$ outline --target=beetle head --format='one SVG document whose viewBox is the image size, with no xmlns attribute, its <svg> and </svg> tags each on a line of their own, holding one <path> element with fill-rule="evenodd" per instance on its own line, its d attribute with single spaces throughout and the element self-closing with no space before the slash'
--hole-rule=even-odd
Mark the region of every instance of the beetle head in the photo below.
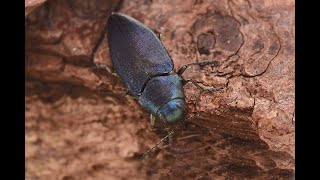
<svg viewBox="0 0 320 180">
<path fill-rule="evenodd" d="M 187 110 L 186 109 L 185 102 L 181 99 L 176 99 L 172 100 L 167 103 L 160 108 L 157 113 L 157 118 L 162 120 L 165 124 L 171 125 L 175 125 L 183 121 L 185 118 Z"/>
</svg>

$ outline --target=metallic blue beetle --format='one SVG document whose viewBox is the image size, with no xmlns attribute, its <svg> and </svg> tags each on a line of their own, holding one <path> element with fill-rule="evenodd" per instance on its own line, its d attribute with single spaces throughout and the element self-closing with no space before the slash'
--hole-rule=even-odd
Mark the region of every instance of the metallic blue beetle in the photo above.
<svg viewBox="0 0 320 180">
<path fill-rule="evenodd" d="M 151 113 L 152 124 L 154 125 L 155 119 L 159 119 L 168 125 L 175 125 L 183 121 L 186 115 L 185 97 L 183 91 L 181 80 L 184 80 L 180 76 L 187 67 L 188 65 L 184 66 L 176 73 L 174 70 L 173 62 L 169 54 L 163 45 L 159 37 L 150 29 L 141 23 L 129 16 L 119 13 L 112 13 L 107 22 L 108 40 L 111 58 L 114 69 L 124 83 L 128 90 L 129 94 L 138 99 L 139 103 L 147 110 Z M 213 64 L 217 62 L 210 61 L 204 64 Z M 198 85 L 193 82 L 197 87 L 200 87 Z M 196 64 L 200 63 L 192 63 Z"/>
</svg>

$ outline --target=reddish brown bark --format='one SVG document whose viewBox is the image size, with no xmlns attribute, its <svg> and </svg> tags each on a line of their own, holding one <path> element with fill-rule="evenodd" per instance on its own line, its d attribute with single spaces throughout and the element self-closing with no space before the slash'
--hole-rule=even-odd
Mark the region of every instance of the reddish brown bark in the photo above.
<svg viewBox="0 0 320 180">
<path fill-rule="evenodd" d="M 294 1 L 262 1 L 253 0 L 203 1 L 199 0 L 127 1 L 88 0 L 79 1 L 69 0 L 50 0 L 34 9 L 34 1 L 26 1 L 26 85 L 25 101 L 26 105 L 26 179 L 118 179 L 122 178 L 137 179 L 178 179 L 182 178 L 201 179 L 291 179 L 295 173 L 294 162 L 294 72 L 295 63 L 294 28 Z M 187 70 L 182 76 L 195 80 L 205 87 L 224 87 L 224 92 L 200 92 L 191 84 L 186 85 L 185 92 L 189 110 L 187 125 L 175 132 L 172 146 L 162 144 L 143 161 L 135 159 L 165 135 L 153 131 L 148 122 L 149 115 L 134 100 L 125 98 L 125 89 L 119 78 L 106 71 L 98 71 L 91 68 L 94 63 L 110 64 L 109 50 L 104 34 L 105 25 L 108 15 L 115 9 L 132 16 L 148 26 L 161 32 L 164 36 L 163 42 L 173 59 L 176 69 L 187 63 L 204 60 L 215 59 L 221 62 L 218 67 L 204 66 L 195 66 Z"/>
</svg>

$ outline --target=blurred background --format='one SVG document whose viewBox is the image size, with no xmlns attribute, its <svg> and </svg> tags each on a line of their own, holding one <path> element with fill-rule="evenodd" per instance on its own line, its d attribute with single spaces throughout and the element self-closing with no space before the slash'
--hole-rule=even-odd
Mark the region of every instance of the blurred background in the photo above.
<svg viewBox="0 0 320 180">
<path fill-rule="evenodd" d="M 293 179 L 295 171 L 294 137 L 295 133 L 294 102 L 294 69 L 295 65 L 294 42 L 294 13 L 295 5 L 293 0 L 276 1 L 240 0 L 175 0 L 25 0 L 25 133 L 25 147 L 26 180 L 44 179 L 48 180 L 109 179 Z M 127 14 L 163 34 L 163 43 L 172 57 L 176 69 L 187 63 L 213 59 L 221 61 L 219 67 L 203 66 L 195 66 L 187 70 L 182 76 L 197 81 L 202 87 L 221 87 L 225 90 L 221 92 L 201 92 L 192 85 L 185 85 L 186 100 L 189 110 L 188 121 L 174 133 L 171 145 L 166 142 L 162 143 L 143 160 L 137 158 L 167 134 L 160 130 L 152 129 L 149 122 L 149 114 L 134 100 L 124 96 L 126 91 L 120 79 L 107 71 L 94 69 L 95 64 L 111 65 L 105 32 L 108 16 L 115 11 Z"/>
</svg>

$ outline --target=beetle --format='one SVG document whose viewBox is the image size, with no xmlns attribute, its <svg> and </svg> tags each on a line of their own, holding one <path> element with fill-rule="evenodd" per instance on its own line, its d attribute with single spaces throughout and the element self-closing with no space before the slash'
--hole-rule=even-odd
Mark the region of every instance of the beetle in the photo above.
<svg viewBox="0 0 320 180">
<path fill-rule="evenodd" d="M 176 73 L 173 62 L 171 57 L 161 41 L 161 34 L 158 34 L 137 20 L 127 15 L 120 13 L 112 13 L 109 17 L 107 24 L 107 36 L 112 65 L 117 75 L 119 75 L 128 90 L 128 94 L 138 100 L 139 104 L 151 114 L 151 123 L 153 126 L 158 118 L 167 126 L 173 126 L 181 123 L 185 119 L 187 111 L 183 89 L 183 85 L 190 82 L 197 86 L 201 90 L 205 90 L 195 82 L 191 80 L 186 80 L 181 76 L 188 66 L 197 64 L 202 65 L 212 64 L 217 65 L 218 61 L 206 61 L 193 63 L 182 66 Z M 213 88 L 209 91 L 217 91 L 221 89 Z"/>
</svg>

